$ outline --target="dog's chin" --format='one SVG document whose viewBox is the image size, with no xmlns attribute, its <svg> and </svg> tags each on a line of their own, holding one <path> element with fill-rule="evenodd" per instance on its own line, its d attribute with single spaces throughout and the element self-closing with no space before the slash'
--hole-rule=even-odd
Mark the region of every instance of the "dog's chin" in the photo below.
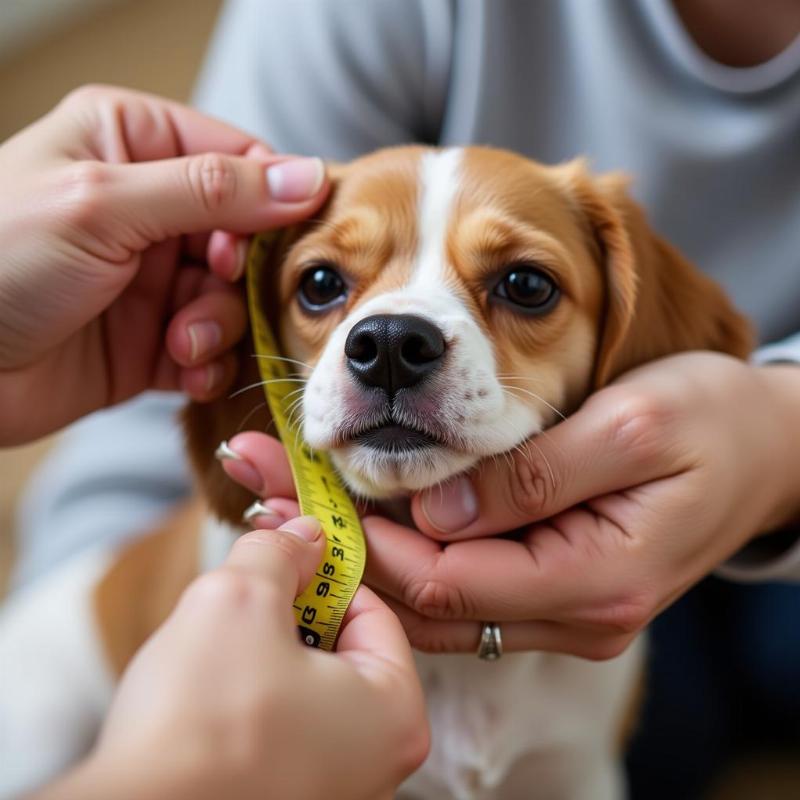
<svg viewBox="0 0 800 800">
<path fill-rule="evenodd" d="M 333 449 L 330 453 L 332 460 L 351 492 L 362 499 L 379 500 L 401 497 L 436 485 L 470 468 L 479 460 L 478 456 L 453 451 L 439 444 L 421 444 L 415 442 L 411 447 L 380 448 L 370 444 L 352 443 Z"/>
</svg>

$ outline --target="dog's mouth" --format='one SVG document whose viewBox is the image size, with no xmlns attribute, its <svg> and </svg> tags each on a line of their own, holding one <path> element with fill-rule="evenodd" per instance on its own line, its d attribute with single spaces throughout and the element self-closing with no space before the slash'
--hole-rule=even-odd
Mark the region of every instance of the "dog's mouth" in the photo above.
<svg viewBox="0 0 800 800">
<path fill-rule="evenodd" d="M 352 437 L 351 441 L 388 454 L 399 454 L 436 446 L 443 444 L 440 439 L 425 431 L 402 425 L 395 422 L 387 422 L 362 431 Z"/>
</svg>

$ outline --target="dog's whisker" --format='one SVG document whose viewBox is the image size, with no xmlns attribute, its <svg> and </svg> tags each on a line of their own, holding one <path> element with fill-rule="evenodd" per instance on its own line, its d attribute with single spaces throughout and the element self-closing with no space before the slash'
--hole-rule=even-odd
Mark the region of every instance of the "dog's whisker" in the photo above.
<svg viewBox="0 0 800 800">
<path fill-rule="evenodd" d="M 241 432 L 244 428 L 247 423 L 252 417 L 256 413 L 267 405 L 267 401 L 266 400 L 258 404 L 247 413 L 242 420 L 239 425 L 237 429 L 237 433 Z M 272 423 L 272 420 L 269 421 Z"/>
<path fill-rule="evenodd" d="M 307 379 L 303 378 L 274 378 L 276 379 L 271 379 L 254 383 L 239 389 L 229 395 L 227 399 L 231 399 L 245 392 L 254 388 L 266 386 L 275 383 L 286 382 L 307 383 Z"/>
<path fill-rule="evenodd" d="M 545 405 L 555 413 L 563 420 L 566 420 L 566 415 L 539 395 L 529 390 L 520 387 L 508 385 L 504 383 L 500 383 L 501 388 L 509 392 L 510 393 L 514 391 L 522 392 L 539 401 Z"/>
</svg>

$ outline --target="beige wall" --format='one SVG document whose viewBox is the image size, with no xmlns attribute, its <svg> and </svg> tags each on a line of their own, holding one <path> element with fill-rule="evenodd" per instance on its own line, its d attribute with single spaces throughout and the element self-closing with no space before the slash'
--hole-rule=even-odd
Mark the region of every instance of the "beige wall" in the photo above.
<svg viewBox="0 0 800 800">
<path fill-rule="evenodd" d="M 188 97 L 220 4 L 219 0 L 122 0 L 69 25 L 35 46 L 0 61 L 0 141 L 44 113 L 72 88 L 88 82 L 114 83 L 160 93 L 178 99 Z"/>
<path fill-rule="evenodd" d="M 9 58 L 0 58 L 0 142 L 42 114 L 71 89 L 88 82 L 115 83 L 158 93 L 178 99 L 188 99 L 221 0 L 120 0 L 76 21 L 32 47 L 19 51 Z M 11 559 L 12 547 L 11 527 L 16 497 L 27 476 L 47 447 L 47 442 L 0 452 L 0 597 Z"/>
</svg>

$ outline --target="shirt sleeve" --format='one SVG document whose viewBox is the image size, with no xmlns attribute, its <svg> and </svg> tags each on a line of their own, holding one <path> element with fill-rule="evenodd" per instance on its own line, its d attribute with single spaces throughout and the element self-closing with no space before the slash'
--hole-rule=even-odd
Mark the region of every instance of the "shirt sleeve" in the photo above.
<svg viewBox="0 0 800 800">
<path fill-rule="evenodd" d="M 787 530 L 767 535 L 750 543 L 717 569 L 716 574 L 722 577 L 741 582 L 781 581 L 792 582 L 800 582 L 800 524 Z M 752 360 L 754 364 L 785 363 L 797 363 L 800 369 L 800 332 L 779 342 L 767 345 L 757 350 L 753 355 Z"/>
<path fill-rule="evenodd" d="M 198 86 L 195 103 L 203 110 L 252 132 L 278 150 L 346 160 L 374 148 L 412 141 L 436 141 L 446 101 L 454 11 L 450 0 L 231 0 L 222 13 Z M 18 544 L 13 587 L 18 587 L 53 567 L 56 563 L 90 546 L 115 544 L 145 529 L 190 491 L 191 482 L 175 414 L 184 401 L 180 396 L 155 393 L 85 419 L 68 431 L 32 482 L 18 512 Z"/>
</svg>

